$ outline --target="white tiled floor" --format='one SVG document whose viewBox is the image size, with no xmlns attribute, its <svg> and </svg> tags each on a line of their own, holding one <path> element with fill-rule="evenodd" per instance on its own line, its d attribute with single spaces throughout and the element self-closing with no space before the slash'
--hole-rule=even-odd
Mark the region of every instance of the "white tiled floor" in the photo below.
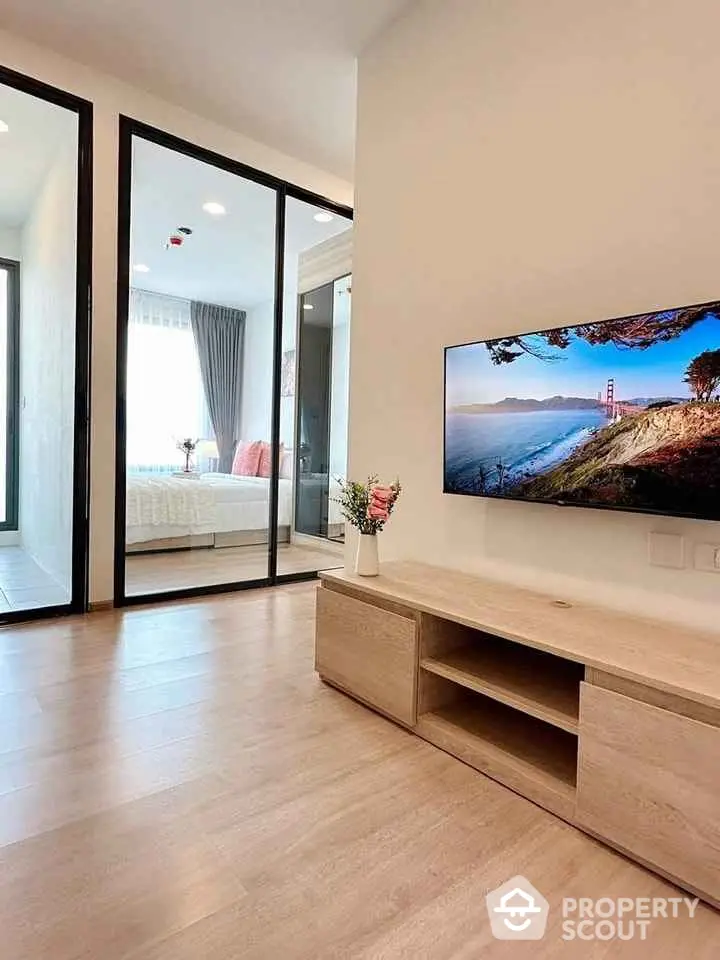
<svg viewBox="0 0 720 960">
<path fill-rule="evenodd" d="M 70 599 L 68 590 L 64 589 L 20 547 L 0 547 L 0 612 L 31 609 L 68 603 Z"/>
</svg>

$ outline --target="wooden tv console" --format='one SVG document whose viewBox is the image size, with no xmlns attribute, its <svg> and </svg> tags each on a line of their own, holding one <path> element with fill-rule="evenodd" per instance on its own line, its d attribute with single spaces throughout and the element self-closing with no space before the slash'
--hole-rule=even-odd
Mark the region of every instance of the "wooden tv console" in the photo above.
<svg viewBox="0 0 720 960">
<path fill-rule="evenodd" d="M 316 669 L 325 680 L 456 757 L 715 905 L 720 907 L 720 637 L 550 597 L 456 572 L 414 563 L 384 564 L 378 578 L 362 578 L 339 571 L 322 574 L 317 596 Z"/>
</svg>

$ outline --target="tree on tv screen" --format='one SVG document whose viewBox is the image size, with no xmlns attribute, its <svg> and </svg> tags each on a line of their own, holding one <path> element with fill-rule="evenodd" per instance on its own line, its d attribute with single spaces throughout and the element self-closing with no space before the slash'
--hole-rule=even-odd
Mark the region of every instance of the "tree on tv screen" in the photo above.
<svg viewBox="0 0 720 960">
<path fill-rule="evenodd" d="M 711 401 L 720 383 L 720 350 L 707 350 L 700 354 L 692 360 L 687 369 L 684 381 L 689 384 L 697 400 L 707 402 Z"/>
<path fill-rule="evenodd" d="M 492 363 L 499 366 L 513 362 L 522 355 L 529 355 L 544 361 L 560 360 L 559 354 L 548 351 L 547 347 L 562 350 L 566 349 L 574 339 L 581 339 L 592 345 L 613 344 L 620 348 L 644 350 L 656 344 L 672 340 L 680 336 L 699 322 L 710 317 L 717 318 L 720 313 L 720 303 L 640 315 L 632 317 L 542 331 L 536 334 L 512 336 L 490 341 L 486 344 Z"/>
</svg>

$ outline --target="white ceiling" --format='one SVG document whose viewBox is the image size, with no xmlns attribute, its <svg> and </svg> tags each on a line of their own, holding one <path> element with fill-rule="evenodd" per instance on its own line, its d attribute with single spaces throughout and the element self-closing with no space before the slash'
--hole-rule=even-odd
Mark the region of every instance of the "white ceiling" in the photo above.
<svg viewBox="0 0 720 960">
<path fill-rule="evenodd" d="M 275 277 L 275 191 L 142 139 L 136 138 L 133 143 L 133 172 L 131 222 L 131 268 L 139 263 L 151 268 L 149 273 L 132 272 L 131 281 L 135 287 L 180 297 L 248 309 L 273 298 Z M 290 199 L 286 211 L 286 275 L 289 282 L 297 279 L 297 253 L 349 228 L 349 221 L 336 217 L 325 225 L 312 219 L 319 208 Z M 167 247 L 170 235 L 183 225 L 194 231 L 179 248 Z M 202 210 L 203 204 L 212 200 L 226 207 L 226 215 L 215 218 Z"/>
<path fill-rule="evenodd" d="M 352 180 L 355 124 L 356 55 L 380 29 L 413 0 L 203 0 L 23 0 L 1 0 L 0 15 L 3 27 L 144 89 L 346 179 Z"/>
<path fill-rule="evenodd" d="M 47 170 L 60 149 L 76 149 L 78 133 L 77 115 L 73 112 L 4 86 L 0 85 L 0 120 L 8 124 L 9 130 L 0 134 L 0 226 L 16 228 L 23 224 L 32 206 Z"/>
</svg>

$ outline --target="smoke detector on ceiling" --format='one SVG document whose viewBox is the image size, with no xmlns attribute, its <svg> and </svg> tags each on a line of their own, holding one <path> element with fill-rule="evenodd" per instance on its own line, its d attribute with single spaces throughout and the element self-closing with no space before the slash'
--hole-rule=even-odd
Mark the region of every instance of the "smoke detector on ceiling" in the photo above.
<svg viewBox="0 0 720 960">
<path fill-rule="evenodd" d="M 179 226 L 169 237 L 166 245 L 166 249 L 181 247 L 183 245 L 185 238 L 191 236 L 193 232 L 192 228 L 185 226 Z"/>
</svg>

